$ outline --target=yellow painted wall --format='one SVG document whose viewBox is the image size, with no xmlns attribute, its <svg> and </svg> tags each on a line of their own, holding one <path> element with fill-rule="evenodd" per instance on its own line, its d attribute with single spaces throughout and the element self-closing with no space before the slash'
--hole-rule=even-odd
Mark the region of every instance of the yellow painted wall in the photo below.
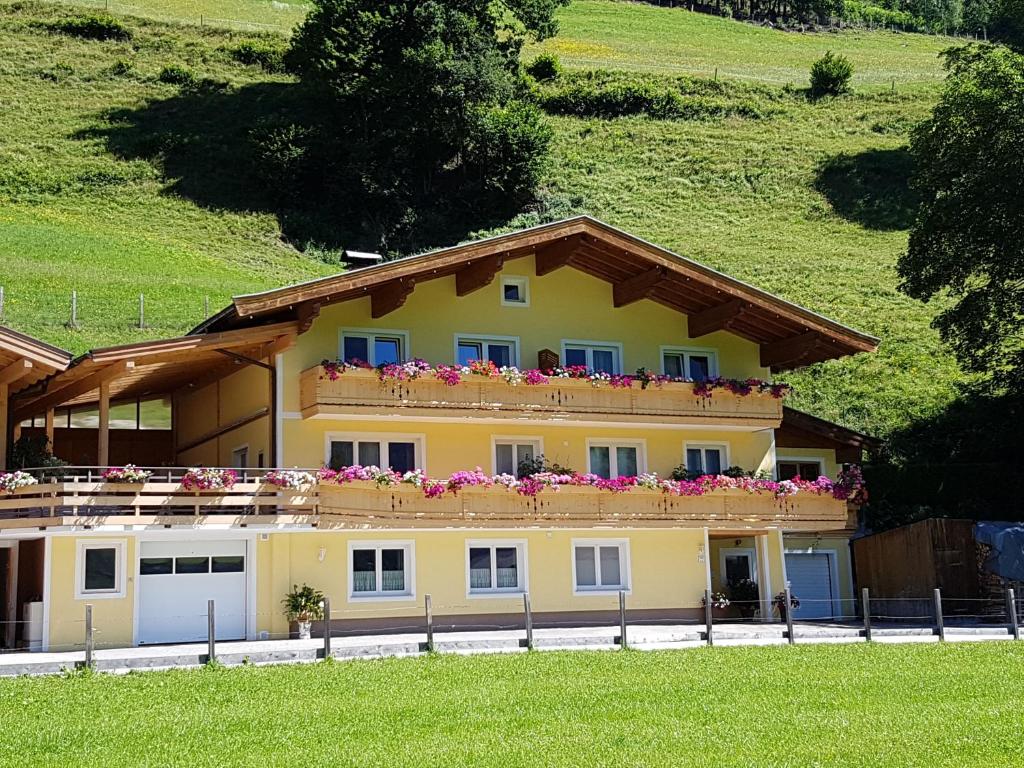
<svg viewBox="0 0 1024 768">
<path fill-rule="evenodd" d="M 610 610 L 618 608 L 618 594 L 574 595 L 572 583 L 572 539 L 629 539 L 631 591 L 626 604 L 632 609 L 665 609 L 698 608 L 706 583 L 705 564 L 699 560 L 699 548 L 704 542 L 702 529 L 662 531 L 644 530 L 618 531 L 457 531 L 276 533 L 257 543 L 258 585 L 257 629 L 278 636 L 286 634 L 289 626 L 280 610 L 281 600 L 292 585 L 307 583 L 330 596 L 334 619 L 361 619 L 423 616 L 423 595 L 430 593 L 435 614 L 519 613 L 522 609 L 522 594 L 499 597 L 467 596 L 466 542 L 490 539 L 525 541 L 528 585 L 534 612 Z M 351 541 L 410 541 L 414 542 L 415 596 L 407 599 L 349 599 L 349 545 Z M 318 558 L 321 547 L 325 549 L 323 561 Z"/>
<path fill-rule="evenodd" d="M 771 469 L 771 437 L 769 432 L 743 432 L 698 430 L 652 429 L 639 426 L 632 428 L 612 428 L 555 426 L 544 423 L 521 425 L 515 422 L 495 425 L 464 420 L 449 423 L 318 419 L 285 419 L 282 427 L 285 451 L 284 462 L 287 466 L 318 467 L 325 463 L 327 436 L 332 433 L 348 434 L 353 433 L 409 435 L 424 436 L 427 473 L 443 477 L 454 471 L 479 467 L 489 473 L 493 471 L 492 437 L 540 437 L 543 441 L 543 452 L 549 460 L 583 473 L 587 470 L 587 439 L 646 440 L 647 470 L 666 476 L 684 460 L 683 443 L 729 443 L 730 461 L 747 469 Z"/>
<path fill-rule="evenodd" d="M 406 357 L 421 357 L 433 363 L 451 363 L 455 356 L 455 333 L 519 336 L 521 368 L 537 367 L 537 351 L 547 348 L 561 354 L 562 339 L 623 343 L 623 372 L 631 372 L 642 366 L 661 370 L 660 345 L 717 348 L 721 376 L 769 378 L 769 372 L 760 366 L 758 345 L 722 330 L 693 341 L 686 334 L 687 316 L 646 299 L 618 309 L 612 305 L 612 284 L 566 267 L 543 277 L 536 277 L 533 256 L 509 261 L 501 274 L 529 277 L 530 307 L 510 307 L 500 304 L 500 275 L 489 286 L 463 297 L 456 296 L 454 276 L 418 283 L 403 307 L 381 318 L 371 319 L 369 297 L 326 306 L 310 330 L 299 338 L 296 345 L 284 353 L 285 371 L 284 410 L 299 411 L 298 373 L 324 359 L 339 357 L 341 328 L 372 328 L 408 331 L 410 339 Z"/>
<path fill-rule="evenodd" d="M 177 445 L 186 445 L 220 427 L 253 415 L 269 405 L 269 370 L 251 365 L 194 392 L 184 392 L 177 400 L 176 409 Z M 247 444 L 250 467 L 257 467 L 257 452 L 264 452 L 265 466 L 272 466 L 274 462 L 270 452 L 269 419 L 263 417 L 188 449 L 179 451 L 177 460 L 179 464 L 232 466 L 232 451 Z"/>
<path fill-rule="evenodd" d="M 50 633 L 48 650 L 57 651 L 82 647 L 84 643 L 84 606 L 90 602 L 93 606 L 93 619 L 96 648 L 131 646 L 133 640 L 135 539 L 131 536 L 104 535 L 93 537 L 52 536 L 51 543 L 49 606 Z M 93 595 L 76 600 L 75 591 L 78 541 L 101 542 L 124 542 L 125 572 L 126 583 L 123 597 L 113 598 Z"/>
<path fill-rule="evenodd" d="M 852 563 L 849 539 L 845 537 L 823 537 L 788 535 L 784 537 L 787 550 L 813 551 L 818 550 L 834 550 L 836 554 L 836 562 L 838 573 L 839 596 L 843 603 L 843 612 L 847 614 L 855 613 L 853 586 L 852 581 Z"/>
<path fill-rule="evenodd" d="M 780 461 L 788 459 L 817 459 L 823 461 L 823 470 L 825 475 L 830 478 L 836 478 L 841 468 L 836 459 L 835 450 L 827 448 L 800 448 L 778 447 L 776 451 Z"/>
</svg>

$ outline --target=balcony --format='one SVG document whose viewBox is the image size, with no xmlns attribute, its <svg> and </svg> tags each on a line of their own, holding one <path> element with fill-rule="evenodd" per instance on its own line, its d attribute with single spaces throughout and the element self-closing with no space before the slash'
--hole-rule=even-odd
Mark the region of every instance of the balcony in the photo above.
<svg viewBox="0 0 1024 768">
<path fill-rule="evenodd" d="M 243 470 L 234 486 L 225 490 L 187 490 L 181 484 L 182 469 L 162 469 L 145 483 L 113 483 L 102 480 L 100 469 L 72 468 L 38 472 L 39 483 L 0 494 L 0 530 L 64 526 L 85 529 L 100 525 L 120 525 L 133 527 L 208 526 L 226 527 L 306 525 L 324 529 L 593 527 L 598 528 L 704 528 L 732 532 L 781 528 L 787 531 L 841 531 L 856 527 L 854 508 L 830 496 L 802 492 L 784 499 L 738 490 L 716 490 L 701 496 L 677 496 L 638 487 L 619 493 L 590 487 L 570 486 L 543 490 L 535 496 L 524 496 L 500 486 L 470 488 L 428 499 L 420 488 L 404 484 L 381 488 L 369 481 L 315 483 L 301 488 L 283 489 L 262 479 L 266 470 Z"/>
<path fill-rule="evenodd" d="M 552 379 L 546 384 L 513 386 L 500 379 L 474 376 L 451 387 L 433 378 L 422 378 L 404 382 L 380 380 L 375 371 L 350 369 L 331 381 L 320 365 L 302 371 L 300 382 L 300 407 L 304 418 L 320 415 L 373 415 L 446 416 L 580 422 L 632 422 L 637 423 L 730 425 L 760 429 L 779 427 L 782 416 L 782 400 L 767 394 L 754 393 L 740 396 L 718 389 L 709 398 L 696 395 L 690 383 L 668 383 L 641 388 L 637 382 L 631 388 L 597 387 L 584 380 Z"/>
</svg>

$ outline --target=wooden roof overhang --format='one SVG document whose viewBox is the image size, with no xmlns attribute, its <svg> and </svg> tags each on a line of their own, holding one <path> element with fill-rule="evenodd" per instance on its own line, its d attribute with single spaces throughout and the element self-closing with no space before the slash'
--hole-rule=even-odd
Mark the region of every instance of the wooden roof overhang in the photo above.
<svg viewBox="0 0 1024 768">
<path fill-rule="evenodd" d="M 68 352 L 0 325 L 0 384 L 6 385 L 10 394 L 14 394 L 48 377 L 65 370 L 71 362 L 72 355 Z"/>
<path fill-rule="evenodd" d="M 96 349 L 74 360 L 65 371 L 51 377 L 37 387 L 22 393 L 16 402 L 14 417 L 19 420 L 37 415 L 50 408 L 95 402 L 100 385 L 106 385 L 111 402 L 169 394 L 187 386 L 199 387 L 228 375 L 240 367 L 267 359 L 290 346 L 297 333 L 297 322 L 287 321 L 248 328 Z"/>
<path fill-rule="evenodd" d="M 859 462 L 865 450 L 874 451 L 881 447 L 883 441 L 877 438 L 784 405 L 782 422 L 776 433 L 776 448 L 830 448 L 835 450 L 839 462 Z"/>
<path fill-rule="evenodd" d="M 761 345 L 761 363 L 775 372 L 877 348 L 877 339 L 587 216 L 583 216 L 426 253 L 264 292 L 236 297 L 232 305 L 193 331 L 200 332 L 292 317 L 300 324 L 299 333 L 309 328 L 323 305 L 370 296 L 372 316 L 381 317 L 402 306 L 418 282 L 455 275 L 457 295 L 462 296 L 488 285 L 507 261 L 534 255 L 538 277 L 568 266 L 612 283 L 614 306 L 619 307 L 647 298 L 688 316 L 688 335 L 693 339 L 723 329 Z"/>
</svg>

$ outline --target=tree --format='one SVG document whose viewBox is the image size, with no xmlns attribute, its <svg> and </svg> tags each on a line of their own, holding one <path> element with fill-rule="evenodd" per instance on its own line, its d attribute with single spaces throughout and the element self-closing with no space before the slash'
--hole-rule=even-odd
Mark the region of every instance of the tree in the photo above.
<svg viewBox="0 0 1024 768">
<path fill-rule="evenodd" d="M 949 73 L 941 98 L 930 117 L 915 130 L 910 147 L 917 166 L 914 182 L 923 202 L 906 251 L 898 263 L 902 291 L 925 302 L 945 291 L 955 302 L 939 313 L 933 323 L 967 370 L 988 374 L 995 388 L 1024 391 L 1024 57 L 1002 46 L 974 45 L 945 52 L 945 65 Z"/>
<path fill-rule="evenodd" d="M 295 34 L 285 61 L 322 104 L 318 145 L 331 156 L 317 160 L 315 166 L 332 169 L 337 197 L 353 216 L 369 211 L 363 218 L 380 246 L 388 249 L 419 222 L 435 219 L 440 211 L 456 211 L 470 217 L 523 204 L 535 187 L 550 137 L 538 109 L 523 98 L 527 91 L 518 58 L 526 38 L 541 39 L 556 32 L 554 13 L 566 0 L 314 0 L 312 9 Z"/>
</svg>

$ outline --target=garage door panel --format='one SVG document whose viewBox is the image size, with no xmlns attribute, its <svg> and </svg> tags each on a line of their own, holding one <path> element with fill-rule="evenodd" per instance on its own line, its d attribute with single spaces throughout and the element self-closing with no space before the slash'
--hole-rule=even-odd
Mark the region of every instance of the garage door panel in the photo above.
<svg viewBox="0 0 1024 768">
<path fill-rule="evenodd" d="M 144 542 L 140 548 L 138 643 L 194 642 L 207 640 L 207 600 L 215 600 L 216 637 L 220 640 L 240 639 L 246 636 L 247 558 L 245 541 L 214 541 L 210 542 Z"/>
<path fill-rule="evenodd" d="M 801 606 L 793 612 L 794 618 L 803 619 L 826 618 L 834 616 L 838 609 L 838 595 L 833 573 L 833 555 L 829 553 L 817 552 L 813 553 L 786 553 L 786 571 L 792 594 L 801 601 Z"/>
</svg>

